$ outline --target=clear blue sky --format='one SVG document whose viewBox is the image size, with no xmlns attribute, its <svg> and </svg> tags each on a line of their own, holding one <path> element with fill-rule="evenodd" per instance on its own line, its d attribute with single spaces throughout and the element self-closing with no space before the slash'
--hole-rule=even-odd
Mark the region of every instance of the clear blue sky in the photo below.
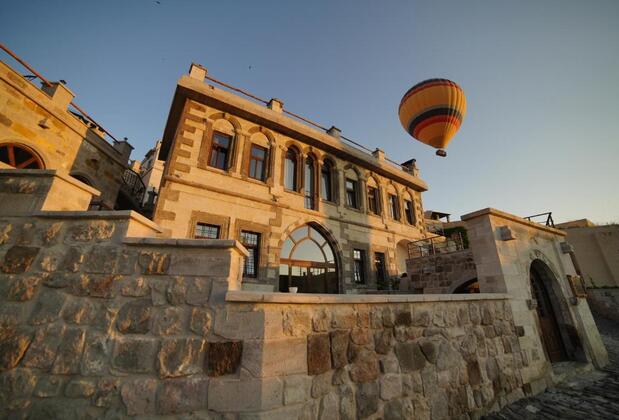
<svg viewBox="0 0 619 420">
<path fill-rule="evenodd" d="M 277 97 L 285 101 L 286 108 L 327 126 L 336 125 L 348 136 L 372 148 L 380 147 L 399 162 L 415 157 L 430 189 L 424 196 L 424 207 L 458 215 L 489 206 L 524 216 L 552 209 L 556 221 L 587 217 L 597 222 L 619 221 L 619 0 L 433 1 L 219 1 L 11 1 L 0 4 L 0 39 L 50 79 L 65 79 L 77 95 L 76 101 L 117 137 L 127 136 L 135 147 L 134 158 L 139 158 L 162 133 L 176 81 L 194 61 L 205 65 L 214 76 L 266 98 Z M 468 100 L 468 114 L 445 159 L 435 157 L 433 149 L 411 140 L 399 125 L 397 107 L 402 94 L 413 84 L 429 77 L 448 77 L 463 86 Z"/>
</svg>

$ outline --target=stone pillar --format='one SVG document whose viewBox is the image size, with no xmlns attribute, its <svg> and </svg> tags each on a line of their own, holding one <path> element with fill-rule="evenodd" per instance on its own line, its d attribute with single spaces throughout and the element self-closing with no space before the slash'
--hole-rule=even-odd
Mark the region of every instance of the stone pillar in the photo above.
<svg viewBox="0 0 619 420">
<path fill-rule="evenodd" d="M 66 109 L 69 105 L 74 97 L 74 93 L 66 87 L 63 83 L 57 82 L 52 82 L 50 86 L 43 84 L 42 90 L 49 95 L 55 104 L 61 108 Z"/>
<path fill-rule="evenodd" d="M 338 139 L 338 141 L 341 137 L 341 130 L 338 128 L 334 126 L 332 126 L 327 130 L 327 134 Z"/>
<path fill-rule="evenodd" d="M 192 63 L 189 70 L 189 77 L 193 78 L 202 82 L 205 80 L 205 77 L 207 73 L 207 69 L 201 65 L 200 64 Z"/>
<path fill-rule="evenodd" d="M 378 148 L 377 148 L 372 152 L 372 156 L 379 161 L 385 161 L 385 153 L 382 149 Z"/>
<path fill-rule="evenodd" d="M 281 113 L 283 112 L 284 103 L 281 99 L 273 98 L 268 102 L 267 107 L 270 109 L 276 112 Z"/>
</svg>

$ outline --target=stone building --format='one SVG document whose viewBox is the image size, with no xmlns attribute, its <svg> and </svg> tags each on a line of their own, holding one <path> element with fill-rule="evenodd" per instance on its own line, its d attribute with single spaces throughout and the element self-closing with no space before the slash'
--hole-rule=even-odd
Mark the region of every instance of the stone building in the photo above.
<svg viewBox="0 0 619 420">
<path fill-rule="evenodd" d="M 344 293 L 376 289 L 381 282 L 404 272 L 408 242 L 424 237 L 425 229 L 420 194 L 428 188 L 412 167 L 394 166 L 378 148 L 372 155 L 344 143 L 338 129 L 333 127 L 326 132 L 314 128 L 286 114 L 281 101 L 273 99 L 264 106 L 203 82 L 207 71 L 198 65 L 192 65 L 190 73 L 179 80 L 164 133 L 159 158 L 166 162 L 154 219 L 169 237 L 188 238 L 238 239 L 251 251 L 245 270 L 244 287 L 267 291 L 287 291 L 290 285 L 303 292 Z"/>
<path fill-rule="evenodd" d="M 50 82 L 43 80 L 40 88 L 0 60 L 0 163 L 19 169 L 41 169 L 54 170 L 71 177 L 99 191 L 100 195 L 94 198 L 90 207 L 94 209 L 137 208 L 135 200 L 135 175 L 128 170 L 128 160 L 133 147 L 125 140 L 107 140 L 103 129 L 73 106 L 74 93 L 62 82 Z M 134 182 L 130 187 L 126 182 Z"/>
<path fill-rule="evenodd" d="M 139 173 L 146 190 L 142 204 L 151 210 L 156 202 L 163 173 L 164 166 L 164 162 L 159 159 L 159 153 L 161 146 L 161 141 L 157 141 L 154 147 L 147 151 L 144 158 L 140 163 Z"/>
<path fill-rule="evenodd" d="M 554 384 L 556 363 L 569 360 L 583 369 L 602 368 L 608 359 L 585 298 L 570 286 L 577 273 L 570 259 L 565 232 L 489 208 L 462 216 L 467 241 L 428 233 L 422 217 L 421 193 L 427 188 L 412 165 L 392 166 L 378 150 L 372 156 L 344 144 L 336 128 L 321 133 L 288 117 L 277 99 L 264 107 L 204 83 L 206 70 L 195 64 L 178 84 L 158 156 L 166 161 L 154 221 L 134 211 L 89 211 L 90 202 L 103 193 L 70 174 L 80 155 L 53 162 L 58 150 L 37 132 L 41 115 L 75 121 L 62 112 L 47 114 L 16 94 L 31 90 L 27 81 L 16 73 L 7 73 L 1 97 L 0 123 L 34 154 L 18 162 L 9 153 L 0 172 L 0 418 L 233 418 L 237 419 L 414 418 L 434 420 L 480 416 Z M 398 293 L 363 294 L 379 287 L 381 278 L 407 271 Z M 454 293 L 474 279 L 479 293 Z M 290 287 L 320 293 L 277 293 Z M 54 99 L 34 89 L 42 104 Z M 419 242 L 435 240 L 429 247 Z"/>
</svg>

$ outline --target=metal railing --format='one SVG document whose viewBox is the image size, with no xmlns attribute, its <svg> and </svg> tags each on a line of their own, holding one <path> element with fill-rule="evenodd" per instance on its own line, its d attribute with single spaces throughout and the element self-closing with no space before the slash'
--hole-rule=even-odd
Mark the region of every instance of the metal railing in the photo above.
<svg viewBox="0 0 619 420">
<path fill-rule="evenodd" d="M 467 248 L 461 232 L 456 232 L 448 237 L 442 236 L 435 236 L 412 242 L 408 244 L 408 249 L 409 259 L 442 254 L 446 254 L 463 250 Z"/>
<path fill-rule="evenodd" d="M 546 213 L 542 213 L 530 216 L 525 217 L 523 218 L 531 222 L 543 224 L 548 227 L 555 227 L 554 222 L 552 216 L 552 212 L 544 212 Z M 540 218 L 543 218 L 543 220 L 539 221 Z M 537 222 L 536 220 L 532 219 L 537 219 Z"/>
<path fill-rule="evenodd" d="M 139 174 L 132 170 L 128 168 L 123 172 L 122 179 L 123 182 L 122 187 L 129 196 L 135 200 L 137 204 L 141 207 L 143 202 L 146 187 L 141 178 Z"/>
</svg>

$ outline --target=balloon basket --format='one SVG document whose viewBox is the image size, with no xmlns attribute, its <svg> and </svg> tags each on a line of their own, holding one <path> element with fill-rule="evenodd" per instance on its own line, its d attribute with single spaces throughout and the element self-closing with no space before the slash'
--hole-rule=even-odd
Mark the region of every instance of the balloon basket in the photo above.
<svg viewBox="0 0 619 420">
<path fill-rule="evenodd" d="M 436 155 L 442 157 L 446 157 L 447 155 L 446 151 L 442 149 L 440 149 L 436 151 Z"/>
</svg>

